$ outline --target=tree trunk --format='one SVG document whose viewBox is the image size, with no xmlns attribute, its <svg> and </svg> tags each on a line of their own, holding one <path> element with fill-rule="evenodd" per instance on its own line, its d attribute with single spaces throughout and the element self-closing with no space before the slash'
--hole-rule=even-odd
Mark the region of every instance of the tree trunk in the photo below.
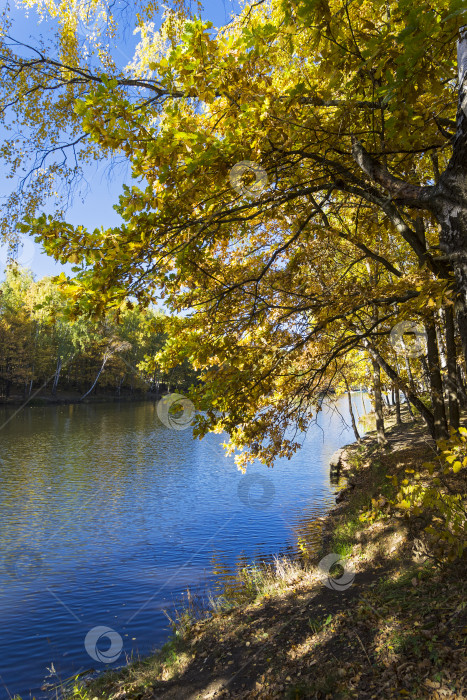
<svg viewBox="0 0 467 700">
<path fill-rule="evenodd" d="M 410 416 L 413 420 L 415 418 L 412 409 L 411 404 L 407 396 L 407 395 L 400 384 L 395 383 L 395 388 L 399 390 L 399 401 L 400 399 L 400 393 L 402 393 Z M 396 373 L 399 377 L 400 375 L 400 369 L 398 364 L 396 360 Z"/>
<path fill-rule="evenodd" d="M 425 393 L 430 393 L 431 382 L 430 379 L 430 372 L 428 363 L 426 358 L 423 354 L 420 359 L 423 370 L 423 376 L 421 382 L 422 388 Z"/>
<path fill-rule="evenodd" d="M 445 405 L 449 403 L 449 395 L 447 383 L 447 354 L 444 336 L 441 329 L 447 325 L 441 308 L 437 315 L 439 322 L 435 319 L 435 326 L 437 342 L 439 354 L 440 368 L 443 387 L 443 394 Z"/>
<path fill-rule="evenodd" d="M 410 389 L 414 392 L 416 391 L 412 373 L 411 370 L 409 359 L 406 355 L 405 357 L 405 361 L 406 367 L 409 383 Z"/>
<path fill-rule="evenodd" d="M 452 155 L 446 168 L 434 185 L 419 187 L 395 177 L 366 151 L 355 135 L 352 136 L 352 154 L 355 161 L 372 182 L 381 186 L 391 195 L 388 199 L 380 201 L 379 205 L 412 248 L 417 255 L 421 264 L 425 263 L 437 276 L 448 279 L 450 264 L 454 272 L 456 297 L 455 304 L 457 323 L 462 345 L 464 358 L 467 366 L 467 26 L 460 28 L 457 45 L 458 87 L 458 102 L 456 120 L 456 132 L 452 140 Z M 410 228 L 391 201 L 391 197 L 396 197 L 401 205 L 431 212 L 440 226 L 439 247 L 444 255 L 435 259 L 431 255 L 427 255 L 426 244 L 415 231 Z"/>
<path fill-rule="evenodd" d="M 431 436 L 434 437 L 434 418 L 433 414 L 429 409 L 418 397 L 412 389 L 405 386 L 403 380 L 399 377 L 395 371 L 384 359 L 371 342 L 367 340 L 365 343 L 372 357 L 386 373 L 388 377 L 398 385 L 402 390 L 406 397 L 421 414 L 426 423 Z"/>
<path fill-rule="evenodd" d="M 120 380 L 117 386 L 117 396 L 120 397 L 121 395 L 121 388 L 123 384 L 124 380 L 126 376 L 126 372 Z"/>
<path fill-rule="evenodd" d="M 363 415 L 365 415 L 367 414 L 366 405 L 364 400 L 364 396 L 362 387 L 361 386 L 360 391 L 362 401 L 362 405 Z"/>
<path fill-rule="evenodd" d="M 427 336 L 427 346 L 428 366 L 431 398 L 433 410 L 435 439 L 439 439 L 447 437 L 447 424 L 443 393 L 443 387 L 440 369 L 438 349 L 434 317 L 430 317 L 425 323 L 425 328 Z"/>
<path fill-rule="evenodd" d="M 81 397 L 81 401 L 85 399 L 93 390 L 97 383 L 101 374 L 105 367 L 106 363 L 108 359 L 108 354 L 104 355 L 103 362 L 99 371 L 90 389 Z"/>
<path fill-rule="evenodd" d="M 412 419 L 415 419 L 415 416 L 412 410 L 411 403 L 408 397 L 406 392 L 402 390 L 402 392 L 404 396 L 408 411 Z"/>
<path fill-rule="evenodd" d="M 377 441 L 379 446 L 384 446 L 387 442 L 384 430 L 383 405 L 381 390 L 380 365 L 374 360 L 372 360 L 373 372 L 374 396 L 374 408 L 376 420 Z"/>
<path fill-rule="evenodd" d="M 360 444 L 361 440 L 361 437 L 358 431 L 357 424 L 356 422 L 352 404 L 350 388 L 345 377 L 344 380 L 346 387 L 348 400 L 349 410 L 353 431 L 357 442 Z"/>
<path fill-rule="evenodd" d="M 52 396 L 55 396 L 56 394 L 58 384 L 62 367 L 62 360 L 61 356 L 58 356 L 55 374 L 54 376 L 54 380 L 52 388 Z"/>
<path fill-rule="evenodd" d="M 458 395 L 462 408 L 467 408 L 467 395 L 464 383 L 462 377 L 461 369 L 459 365 L 457 365 L 456 371 L 458 384 L 457 385 L 458 391 Z"/>
<path fill-rule="evenodd" d="M 396 416 L 396 424 L 401 426 L 402 422 L 401 414 L 400 399 L 400 392 L 398 387 L 394 385 L 393 386 L 393 393 L 395 398 Z"/>
<path fill-rule="evenodd" d="M 451 426 L 457 430 L 459 426 L 459 405 L 457 393 L 457 355 L 455 339 L 455 335 L 454 314 L 452 305 L 444 308 L 445 326 L 446 362 L 446 383 L 448 395 L 449 409 L 449 422 Z"/>
<path fill-rule="evenodd" d="M 456 303 L 457 323 L 462 344 L 464 356 L 467 366 L 467 111 L 466 107 L 467 89 L 467 34 L 466 27 L 461 27 L 457 49 L 458 77 L 459 88 L 458 95 L 458 105 L 456 121 L 456 133 L 453 140 L 452 155 L 445 171 L 441 176 L 438 185 L 439 190 L 436 215 L 441 226 L 440 239 L 440 248 L 452 264 L 456 283 Z"/>
</svg>

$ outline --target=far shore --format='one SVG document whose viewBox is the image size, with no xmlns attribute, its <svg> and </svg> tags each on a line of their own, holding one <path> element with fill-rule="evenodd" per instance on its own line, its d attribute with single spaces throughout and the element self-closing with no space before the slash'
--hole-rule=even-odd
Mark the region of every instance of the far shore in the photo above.
<svg viewBox="0 0 467 700">
<path fill-rule="evenodd" d="M 4 408 L 22 406 L 29 406 L 36 407 L 78 404 L 125 403 L 158 401 L 165 394 L 159 393 L 144 393 L 138 394 L 117 396 L 112 394 L 103 394 L 92 395 L 82 399 L 80 395 L 67 393 L 59 394 L 55 396 L 39 394 L 26 397 L 18 395 L 14 395 L 7 398 L 4 397 L 0 398 L 0 406 Z"/>
</svg>

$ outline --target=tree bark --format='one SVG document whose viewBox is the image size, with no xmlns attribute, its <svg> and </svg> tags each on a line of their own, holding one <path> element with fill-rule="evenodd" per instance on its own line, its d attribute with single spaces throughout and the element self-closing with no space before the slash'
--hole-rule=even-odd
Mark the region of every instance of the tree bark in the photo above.
<svg viewBox="0 0 467 700">
<path fill-rule="evenodd" d="M 440 237 L 440 248 L 445 254 L 444 258 L 450 262 L 453 268 L 456 284 L 456 308 L 457 322 L 465 359 L 467 365 L 467 32 L 465 26 L 460 31 L 457 48 L 458 78 L 459 87 L 456 123 L 456 132 L 453 142 L 452 154 L 446 170 L 440 177 L 432 210 L 441 226 Z"/>
<path fill-rule="evenodd" d="M 57 361 L 56 369 L 54 377 L 54 380 L 52 388 L 52 396 L 56 395 L 57 388 L 60 376 L 62 365 L 62 360 L 61 356 L 58 356 Z"/>
<path fill-rule="evenodd" d="M 376 420 L 377 441 L 379 446 L 384 446 L 387 442 L 384 429 L 383 406 L 381 388 L 380 365 L 374 360 L 372 360 L 374 393 L 374 408 Z"/>
<path fill-rule="evenodd" d="M 430 371 L 427 359 L 423 354 L 420 359 L 423 370 L 423 375 L 420 382 L 424 392 L 429 394 L 431 385 L 430 378 Z"/>
<path fill-rule="evenodd" d="M 458 391 L 458 396 L 460 399 L 460 403 L 463 408 L 467 408 L 467 394 L 463 380 L 460 366 L 457 364 L 457 371 L 456 371 L 458 383 L 457 385 Z"/>
<path fill-rule="evenodd" d="M 84 400 L 93 390 L 97 383 L 101 374 L 105 367 L 106 363 L 108 359 L 108 355 L 104 355 L 103 361 L 100 369 L 92 385 L 88 391 L 82 396 L 80 400 Z"/>
<path fill-rule="evenodd" d="M 401 412 L 400 399 L 400 392 L 398 387 L 394 385 L 393 386 L 393 390 L 395 399 L 396 415 L 396 422 L 397 426 L 402 424 Z"/>
<path fill-rule="evenodd" d="M 447 424 L 443 393 L 443 387 L 440 369 L 438 349 L 434 318 L 431 316 L 425 321 L 425 328 L 427 336 L 427 354 L 429 377 L 429 385 L 433 410 L 435 439 L 439 439 L 447 437 Z"/>
<path fill-rule="evenodd" d="M 361 437 L 358 431 L 357 424 L 355 418 L 352 404 L 350 388 L 345 377 L 344 380 L 346 387 L 348 400 L 349 410 L 353 431 L 357 442 L 360 444 L 361 440 Z"/>
<path fill-rule="evenodd" d="M 442 327 L 445 327 L 445 320 L 441 309 L 434 317 L 440 320 L 435 320 L 435 325 L 437 342 L 439 354 L 440 368 L 443 386 L 443 393 L 445 405 L 449 403 L 449 395 L 447 383 L 447 355 L 445 341 L 442 331 Z"/>
<path fill-rule="evenodd" d="M 447 306 L 444 308 L 445 328 L 446 362 L 446 383 L 448 395 L 449 409 L 449 422 L 451 426 L 457 430 L 459 426 L 460 415 L 459 412 L 459 404 L 457 392 L 457 355 L 455 339 L 454 310 L 452 306 Z"/>
</svg>

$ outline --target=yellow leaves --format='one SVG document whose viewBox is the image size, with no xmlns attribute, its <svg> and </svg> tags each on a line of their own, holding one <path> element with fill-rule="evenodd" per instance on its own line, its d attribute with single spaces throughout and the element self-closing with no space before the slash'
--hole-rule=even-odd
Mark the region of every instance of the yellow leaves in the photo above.
<svg viewBox="0 0 467 700">
<path fill-rule="evenodd" d="M 340 178 L 357 167 L 350 154 L 349 134 L 371 125 L 373 112 L 358 102 L 391 97 L 389 110 L 378 110 L 378 119 L 391 118 L 391 133 L 385 133 L 388 168 L 399 176 L 427 180 L 427 160 L 422 147 L 440 136 L 430 116 L 432 111 L 445 117 L 455 111 L 451 93 L 444 108 L 429 84 L 439 82 L 450 46 L 432 52 L 437 58 L 410 63 L 410 42 L 395 42 L 400 28 L 382 20 L 372 3 L 348 5 L 349 23 L 342 21 L 341 6 L 323 4 L 331 32 L 326 30 L 316 3 L 305 3 L 298 20 L 279 22 L 280 2 L 272 0 L 269 13 L 259 4 L 245 8 L 243 16 L 213 38 L 208 26 L 196 18 L 187 23 L 179 14 L 167 11 L 159 32 L 151 24 L 151 6 L 139 26 L 140 43 L 124 75 L 151 78 L 162 96 L 148 102 L 149 91 L 115 84 L 110 77 L 116 74 L 110 53 L 101 55 L 104 67 L 96 70 L 105 86 L 82 85 L 72 123 L 81 134 L 83 126 L 100 148 L 127 154 L 135 180 L 146 179 L 147 191 L 124 192 L 118 212 L 126 219 L 117 245 L 104 245 L 83 231 L 50 230 L 56 239 L 70 237 L 72 245 L 54 251 L 77 263 L 76 249 L 83 251 L 94 268 L 82 284 L 108 300 L 110 293 L 121 294 L 132 282 L 146 302 L 159 286 L 161 295 L 182 309 L 198 309 L 199 345 L 181 331 L 178 348 L 184 338 L 197 366 L 205 367 L 210 352 L 232 366 L 220 374 L 218 404 L 225 407 L 237 381 L 245 389 L 238 412 L 245 411 L 245 421 L 253 424 L 264 407 L 293 405 L 315 366 L 330 354 L 337 339 L 360 333 L 356 307 L 365 315 L 374 299 L 402 296 L 416 288 L 421 295 L 403 308 L 420 313 L 436 308 L 449 282 L 433 280 L 431 271 L 419 268 L 417 259 L 384 216 L 360 206 L 360 198 L 326 186 L 336 173 L 324 161 L 333 153 Z M 265 202 L 234 201 L 227 173 L 235 163 L 250 157 L 253 152 L 276 181 Z M 355 243 L 365 245 L 404 271 L 398 281 L 381 265 L 375 285 L 368 283 L 374 261 L 359 261 Z M 326 225 L 318 213 L 300 230 L 314 203 L 300 192 L 310 182 L 326 195 Z M 282 448 L 273 421 L 283 419 L 279 409 L 267 416 L 263 433 L 271 437 L 271 455 Z M 160 254 L 160 268 L 145 272 L 152 244 Z M 56 5 L 62 23 L 72 0 L 59 0 Z M 291 415 L 301 429 L 306 427 L 307 419 L 297 413 Z M 357 43 L 365 53 L 363 62 L 352 48 Z M 333 105 L 309 104 L 320 97 Z M 89 0 L 90 9 L 99 8 L 101 0 Z M 314 339 L 301 342 L 318 325 Z M 431 249 L 437 234 L 427 231 Z M 272 259 L 272 264 L 260 278 L 265 262 Z M 219 207 L 222 214 L 205 223 Z M 279 361 L 271 376 L 261 379 Z M 237 445 L 247 439 L 238 432 Z M 69 49 L 80 60 L 69 38 Z M 309 27 L 312 12 L 318 21 Z M 253 347 L 260 336 L 263 348 Z"/>
<path fill-rule="evenodd" d="M 398 504 L 398 506 L 399 508 L 408 510 L 411 506 L 411 504 L 408 500 L 404 499 L 402 499 Z"/>
</svg>

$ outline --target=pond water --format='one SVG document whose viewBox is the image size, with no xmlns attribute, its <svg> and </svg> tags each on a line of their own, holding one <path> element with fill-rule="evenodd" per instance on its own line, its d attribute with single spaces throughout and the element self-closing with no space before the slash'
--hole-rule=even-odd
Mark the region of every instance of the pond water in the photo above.
<svg viewBox="0 0 467 700">
<path fill-rule="evenodd" d="M 255 463 L 244 477 L 223 453 L 223 436 L 211 434 L 202 441 L 192 439 L 191 430 L 173 430 L 160 423 L 154 403 L 74 405 L 51 407 L 28 407 L 15 414 L 11 409 L 0 410 L 0 505 L 0 699 L 21 695 L 23 699 L 49 697 L 43 688 L 83 672 L 122 665 L 129 656 L 146 655 L 164 643 L 171 633 L 165 611 L 179 604 L 188 586 L 193 593 L 219 591 L 238 566 L 281 554 L 296 555 L 298 535 L 313 545 L 319 541 L 319 521 L 335 501 L 335 487 L 330 483 L 329 458 L 337 448 L 354 440 L 345 397 L 326 405 L 306 436 L 302 449 L 290 460 L 281 460 L 271 469 Z M 364 413 L 361 393 L 352 395 L 358 414 Z"/>
</svg>

